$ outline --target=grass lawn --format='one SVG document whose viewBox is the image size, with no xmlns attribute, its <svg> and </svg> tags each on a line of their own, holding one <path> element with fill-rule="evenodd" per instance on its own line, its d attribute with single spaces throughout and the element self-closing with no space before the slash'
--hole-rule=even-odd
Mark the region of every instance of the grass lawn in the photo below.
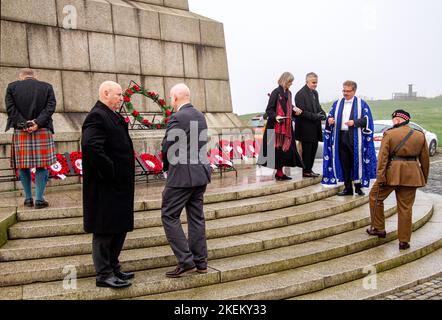
<svg viewBox="0 0 442 320">
<path fill-rule="evenodd" d="M 416 101 L 401 101 L 385 100 L 367 101 L 371 109 L 375 120 L 391 119 L 391 113 L 397 109 L 403 109 L 407 111 L 411 114 L 412 120 L 422 126 L 426 129 L 437 134 L 440 142 L 442 138 L 442 96 L 426 99 L 423 98 Z M 255 113 L 251 114 L 241 115 L 240 118 L 245 124 L 254 116 L 260 113 Z M 322 104 L 323 109 L 328 112 L 333 102 L 331 102 Z"/>
</svg>

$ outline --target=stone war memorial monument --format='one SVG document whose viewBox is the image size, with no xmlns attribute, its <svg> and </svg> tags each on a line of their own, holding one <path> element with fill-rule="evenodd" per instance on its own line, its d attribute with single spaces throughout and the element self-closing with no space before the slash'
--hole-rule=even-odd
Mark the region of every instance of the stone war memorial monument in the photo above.
<svg viewBox="0 0 442 320">
<path fill-rule="evenodd" d="M 4 95 L 8 83 L 16 80 L 20 69 L 24 67 L 35 69 L 40 80 L 53 84 L 57 101 L 57 107 L 54 119 L 57 153 L 79 151 L 79 141 L 82 122 L 98 97 L 98 87 L 105 80 L 117 81 L 125 91 L 131 79 L 166 100 L 171 86 L 184 81 L 191 88 L 193 104 L 205 113 L 209 128 L 218 130 L 237 128 L 242 125 L 237 116 L 233 113 L 223 27 L 221 23 L 190 12 L 187 0 L 141 0 L 137 1 L 105 0 L 1 0 L 1 25 L 0 92 Z M 131 132 L 137 152 L 158 152 L 160 142 L 164 134 L 164 129 L 150 132 Z M 141 96 L 134 96 L 132 102 L 137 111 L 147 116 L 161 113 L 158 105 Z M 0 133 L 0 157 L 8 157 L 12 131 Z M 3 96 L 0 102 L 0 127 L 5 128 L 7 117 Z"/>
<path fill-rule="evenodd" d="M 259 129 L 253 136 L 233 112 L 223 24 L 191 12 L 187 0 L 1 0 L 0 107 L 0 274 L 0 299 L 23 300 L 47 299 L 90 300 L 137 299 L 146 300 L 280 300 L 377 299 L 442 275 L 442 197 L 418 191 L 413 209 L 411 247 L 404 251 L 398 249 L 398 207 L 394 195 L 385 200 L 386 238 L 371 237 L 365 232 L 370 222 L 369 194 L 340 197 L 341 185 L 325 186 L 321 184 L 322 177 L 303 177 L 302 168 L 285 168 L 292 181 L 276 181 L 274 170 L 255 165 L 259 152 Z M 213 151 L 231 155 L 232 163 L 217 163 L 215 172 L 204 196 L 204 209 L 208 256 L 208 270 L 196 270 L 184 277 L 168 278 L 165 274 L 177 266 L 177 260 L 169 244 L 162 222 L 162 194 L 165 188 L 161 167 L 153 182 L 140 179 L 135 185 L 134 216 L 134 231 L 128 233 L 120 257 L 122 272 L 135 272 L 130 287 L 116 290 L 98 287 L 92 254 L 92 235 L 84 232 L 80 159 L 80 138 L 83 121 L 98 98 L 98 86 L 107 79 L 120 83 L 130 104 L 131 121 L 140 114 L 149 121 L 164 121 L 160 128 L 130 130 L 138 160 L 162 163 L 157 157 L 164 134 L 165 114 L 159 99 L 167 100 L 170 87 L 183 82 L 190 87 L 193 103 L 206 117 L 212 139 L 227 131 L 230 141 L 222 140 L 209 150 L 209 159 Z M 58 106 L 53 117 L 57 157 L 67 153 L 73 174 L 65 173 L 66 179 L 60 180 L 53 173 L 45 193 L 49 208 L 24 207 L 24 191 L 10 163 L 12 131 L 4 132 L 7 119 L 4 98 L 7 84 L 16 80 L 22 67 L 36 70 L 38 79 L 52 83 Z M 167 319 L 189 314 L 186 303 L 178 301 L 172 309 L 167 305 L 161 310 Z M 275 318 L 264 303 L 238 305 L 251 314 Z M 155 99 L 133 92 L 126 91 L 132 81 L 155 95 Z M 441 290 L 423 289 L 426 297 L 442 298 Z M 323 173 L 320 159 L 315 162 L 314 171 Z M 181 218 L 187 233 L 187 215 L 183 211 Z M 117 189 L 117 182 L 109 181 L 109 187 Z"/>
</svg>

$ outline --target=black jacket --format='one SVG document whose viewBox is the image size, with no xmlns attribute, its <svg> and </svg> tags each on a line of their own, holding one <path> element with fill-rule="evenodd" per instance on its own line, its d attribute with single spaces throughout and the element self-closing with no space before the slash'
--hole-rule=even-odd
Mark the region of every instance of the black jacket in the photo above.
<svg viewBox="0 0 442 320">
<path fill-rule="evenodd" d="M 102 103 L 98 101 L 86 118 L 82 127 L 83 177 L 83 196 L 84 230 L 89 233 L 106 234 L 114 234 L 132 231 L 134 227 L 134 186 L 135 164 L 134 149 L 128 130 L 128 126 L 124 119 L 121 115 L 114 112 Z"/>
<path fill-rule="evenodd" d="M 270 96 L 265 115 L 267 121 L 263 136 L 263 141 L 259 158 L 257 164 L 270 168 L 279 169 L 286 166 L 289 167 L 302 167 L 304 166 L 296 147 L 296 143 L 293 134 L 290 149 L 285 152 L 280 148 L 276 148 L 275 145 L 274 130 L 276 125 L 276 121 L 278 100 L 280 100 L 284 115 L 287 116 L 286 110 L 289 97 L 289 91 L 284 91 L 283 87 L 280 86 L 273 90 Z M 295 112 L 291 109 L 292 115 L 292 121 L 295 116 Z M 283 122 L 289 120 L 284 118 Z"/>
<path fill-rule="evenodd" d="M 188 188 L 204 186 L 210 183 L 212 170 L 207 155 L 207 124 L 203 114 L 192 106 L 190 103 L 181 107 L 181 109 L 170 117 L 165 136 L 162 143 L 163 165 L 163 170 L 168 173 L 166 186 L 174 188 Z M 193 125 L 194 129 L 190 130 Z"/>
<path fill-rule="evenodd" d="M 7 131 L 11 128 L 17 128 L 18 124 L 24 123 L 29 120 L 35 120 L 40 128 L 47 128 L 53 133 L 54 131 L 52 118 L 52 114 L 55 112 L 56 104 L 55 94 L 51 85 L 47 83 L 33 79 L 12 82 L 8 85 L 5 100 L 6 110 L 8 115 L 8 119 L 5 131 Z"/>
<path fill-rule="evenodd" d="M 314 142 L 323 141 L 323 135 L 321 125 L 321 120 L 325 119 L 326 115 L 319 102 L 318 92 L 315 90 L 310 90 L 306 84 L 301 90 L 299 90 L 295 97 L 295 103 L 297 107 L 303 110 L 302 114 L 296 118 L 295 125 L 295 139 L 299 141 L 308 142 Z"/>
</svg>

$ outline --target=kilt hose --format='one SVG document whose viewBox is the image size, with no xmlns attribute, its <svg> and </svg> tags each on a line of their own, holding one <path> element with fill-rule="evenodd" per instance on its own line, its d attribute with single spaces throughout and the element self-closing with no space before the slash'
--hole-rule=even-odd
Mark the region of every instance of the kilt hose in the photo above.
<svg viewBox="0 0 442 320">
<path fill-rule="evenodd" d="M 52 132 L 46 128 L 42 128 L 31 134 L 30 134 L 22 130 L 15 129 L 13 135 L 11 151 L 11 164 L 13 168 L 20 169 L 43 168 L 47 168 L 56 162 L 55 144 L 53 138 Z"/>
</svg>

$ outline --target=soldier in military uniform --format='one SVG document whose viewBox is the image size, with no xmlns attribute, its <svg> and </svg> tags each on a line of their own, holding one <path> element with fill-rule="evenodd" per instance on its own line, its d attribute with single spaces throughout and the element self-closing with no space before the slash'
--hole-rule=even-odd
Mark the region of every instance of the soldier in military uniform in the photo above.
<svg viewBox="0 0 442 320">
<path fill-rule="evenodd" d="M 412 231 L 412 209 L 415 199 L 416 189 L 425 186 L 428 180 L 429 168 L 429 152 L 427 143 L 423 132 L 411 129 L 408 125 L 410 120 L 410 114 L 403 110 L 397 110 L 392 115 L 394 127 L 385 132 L 382 142 L 378 157 L 377 172 L 377 179 L 370 193 L 370 204 L 371 226 L 367 231 L 368 234 L 382 238 L 386 238 L 384 208 L 384 201 L 394 190 L 396 194 L 398 213 L 398 229 L 399 249 L 404 250 L 408 249 Z"/>
</svg>

